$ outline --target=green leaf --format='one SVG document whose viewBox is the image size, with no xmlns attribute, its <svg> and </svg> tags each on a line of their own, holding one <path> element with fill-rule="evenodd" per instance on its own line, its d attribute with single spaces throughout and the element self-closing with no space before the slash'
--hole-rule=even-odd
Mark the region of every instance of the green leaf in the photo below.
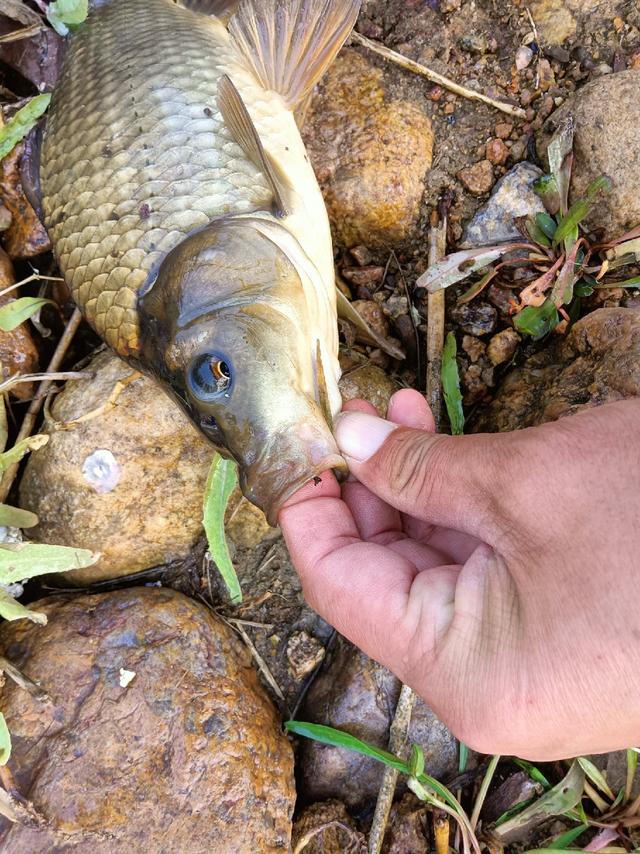
<svg viewBox="0 0 640 854">
<path fill-rule="evenodd" d="M 515 329 L 519 332 L 530 335 L 534 340 L 538 340 L 543 337 L 555 328 L 559 321 L 558 311 L 555 305 L 551 299 L 546 299 L 544 303 L 540 306 L 527 306 L 513 318 L 513 324 Z"/>
<path fill-rule="evenodd" d="M 466 769 L 468 761 L 469 753 L 469 749 L 467 745 L 463 742 L 459 740 L 459 758 L 458 767 L 459 773 L 463 773 Z"/>
<path fill-rule="evenodd" d="M 13 331 L 21 324 L 27 320 L 46 304 L 53 304 L 52 300 L 40 297 L 21 297 L 0 307 L 0 330 L 7 332 Z"/>
<path fill-rule="evenodd" d="M 483 268 L 504 255 L 516 249 L 523 248 L 531 249 L 531 245 L 519 242 L 501 244 L 496 246 L 462 250 L 447 256 L 441 261 L 431 266 L 417 280 L 416 287 L 425 287 L 431 294 L 467 278 L 472 274 Z"/>
<path fill-rule="evenodd" d="M 602 792 L 613 801 L 616 798 L 614 794 L 600 770 L 588 758 L 580 756 L 577 760 L 580 765 L 591 782 Z"/>
<path fill-rule="evenodd" d="M 45 445 L 49 440 L 48 434 L 37 434 L 20 441 L 8 450 L 0 454 L 0 475 L 11 466 L 22 458 L 27 453 L 33 450 L 37 450 Z"/>
<path fill-rule="evenodd" d="M 557 181 L 555 175 L 544 174 L 532 184 L 532 188 L 536 194 L 540 197 L 545 207 L 549 213 L 554 214 L 558 212 L 560 208 L 560 195 Z"/>
<path fill-rule="evenodd" d="M 594 288 L 589 284 L 583 280 L 581 280 L 575 284 L 574 289 L 574 295 L 581 297 L 587 297 L 594 293 Z"/>
<path fill-rule="evenodd" d="M 548 235 L 540 227 L 535 217 L 528 217 L 525 222 L 525 225 L 527 232 L 533 241 L 542 246 L 547 247 L 551 247 L 551 241 Z"/>
<path fill-rule="evenodd" d="M 589 826 L 588 824 L 581 824 L 576 827 L 570 829 L 556 837 L 546 848 L 554 850 L 564 849 L 571 845 Z"/>
<path fill-rule="evenodd" d="M 567 211 L 569 189 L 573 159 L 574 122 L 572 116 L 568 116 L 560 125 L 552 137 L 547 148 L 547 157 L 549 164 L 549 171 L 556 184 L 557 192 L 555 196 L 550 193 L 544 201 L 548 211 L 553 214 L 559 213 L 563 216 Z"/>
<path fill-rule="evenodd" d="M 423 774 L 425 762 L 424 752 L 420 746 L 414 743 L 411 747 L 411 753 L 409 759 L 409 764 L 410 774 L 415 777 L 418 777 Z"/>
<path fill-rule="evenodd" d="M 524 771 L 526 772 L 533 781 L 539 783 L 546 790 L 551 789 L 551 784 L 542 772 L 533 764 L 525 760 L 518 758 L 514 758 L 513 762 Z"/>
<path fill-rule="evenodd" d="M 565 216 L 561 218 L 553 237 L 553 244 L 557 245 L 566 239 L 574 243 L 577 236 L 578 224 L 584 220 L 601 194 L 611 192 L 613 185 L 609 177 L 602 175 L 597 178 L 588 186 L 585 197 L 576 201 L 569 209 Z"/>
<path fill-rule="evenodd" d="M 520 813 L 534 801 L 536 796 L 534 796 L 517 803 L 512 807 L 507 810 L 498 817 L 495 822 L 495 827 L 499 826 L 514 816 Z"/>
<path fill-rule="evenodd" d="M 0 127 L 0 161 L 4 158 L 28 133 L 35 125 L 47 108 L 51 99 L 51 94 L 40 94 L 33 98 L 12 117 L 4 126 Z"/>
<path fill-rule="evenodd" d="M 460 389 L 459 373 L 456 359 L 457 349 L 455 336 L 451 331 L 447 336 L 443 350 L 442 358 L 441 377 L 446 408 L 450 423 L 452 435 L 461 435 L 464 431 L 464 424 L 465 420 Z"/>
<path fill-rule="evenodd" d="M 42 574 L 64 572 L 89 566 L 97 562 L 100 554 L 88 550 L 57 545 L 42 544 L 25 542 L 16 544 L 0 544 L 0 584 L 5 585 L 26 580 Z"/>
<path fill-rule="evenodd" d="M 535 219 L 536 224 L 547 238 L 552 239 L 557 228 L 557 222 L 552 216 L 547 213 L 540 212 L 536 214 Z"/>
<path fill-rule="evenodd" d="M 580 801 L 584 790 L 585 774 L 578 762 L 573 762 L 571 768 L 563 780 L 543 795 L 539 799 L 516 816 L 495 829 L 494 833 L 505 843 L 510 843 L 525 837 L 536 826 L 546 820 L 549 816 L 560 815 L 575 807 Z"/>
<path fill-rule="evenodd" d="M 209 551 L 225 583 L 232 603 L 237 604 L 242 601 L 242 591 L 230 556 L 224 529 L 224 517 L 230 496 L 237 482 L 237 464 L 232 460 L 226 459 L 217 454 L 213 460 L 206 484 L 203 511 L 203 524 L 208 541 Z"/>
<path fill-rule="evenodd" d="M 11 738 L 4 715 L 0 711 L 0 765 L 3 766 L 7 764 L 11 754 Z"/>
<path fill-rule="evenodd" d="M 384 750 L 368 744 L 345 732 L 328 726 L 298 721 L 290 720 L 284 723 L 286 731 L 335 747 L 345 748 L 369 757 L 407 774 L 410 773 L 409 765 L 394 755 Z"/>
<path fill-rule="evenodd" d="M 0 526 L 14 527 L 23 529 L 32 527 L 38 524 L 38 519 L 37 515 L 29 511 L 14 507 L 4 504 L 0 504 Z"/>
<path fill-rule="evenodd" d="M 640 287 L 640 276 L 621 281 L 611 281 L 603 283 L 598 283 L 597 287 L 602 288 L 612 288 L 616 287 L 625 288 L 629 288 Z"/>
<path fill-rule="evenodd" d="M 31 610 L 27 608 L 19 602 L 6 591 L 0 588 L 0 616 L 8 621 L 12 621 L 26 618 L 37 624 L 44 625 L 48 622 L 44 613 Z"/>
<path fill-rule="evenodd" d="M 82 23 L 86 19 L 88 12 L 88 0 L 55 0 L 55 2 L 50 3 L 47 12 L 47 18 L 57 33 L 65 37 L 69 32 L 69 30 Z"/>
</svg>

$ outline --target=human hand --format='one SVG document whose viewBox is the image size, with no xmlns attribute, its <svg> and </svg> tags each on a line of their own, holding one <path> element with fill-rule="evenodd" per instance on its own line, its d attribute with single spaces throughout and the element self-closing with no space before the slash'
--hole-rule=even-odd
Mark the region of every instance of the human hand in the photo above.
<svg viewBox="0 0 640 854">
<path fill-rule="evenodd" d="M 610 404 L 542 426 L 507 434 L 454 437 L 433 434 L 433 420 L 421 394 L 405 389 L 392 397 L 386 422 L 362 401 L 349 403 L 336 422 L 336 439 L 350 466 L 351 479 L 340 487 L 331 474 L 299 491 L 282 509 L 279 520 L 309 603 L 340 632 L 410 685 L 466 745 L 482 752 L 517 755 L 539 761 L 619 749 L 637 743 L 640 722 L 640 400 Z"/>
</svg>

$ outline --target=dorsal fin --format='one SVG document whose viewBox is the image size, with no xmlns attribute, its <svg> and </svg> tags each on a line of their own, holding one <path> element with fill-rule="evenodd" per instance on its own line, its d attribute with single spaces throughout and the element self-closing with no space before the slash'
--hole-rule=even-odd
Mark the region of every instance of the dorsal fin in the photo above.
<svg viewBox="0 0 640 854">
<path fill-rule="evenodd" d="M 213 15 L 226 23 L 235 12 L 238 6 L 239 0 L 176 0 L 177 4 L 183 7 L 202 14 Z"/>
<path fill-rule="evenodd" d="M 265 175 L 273 191 L 276 211 L 279 216 L 284 216 L 288 213 L 285 202 L 286 188 L 284 180 L 278 175 L 275 165 L 264 148 L 257 131 L 245 104 L 239 92 L 231 80 L 227 75 L 222 75 L 218 87 L 218 105 L 226 125 L 247 156 Z"/>
<path fill-rule="evenodd" d="M 361 0 L 242 0 L 229 25 L 229 30 L 252 70 L 265 88 L 278 92 L 292 110 L 308 94 L 330 64 L 348 36 L 356 21 Z"/>
</svg>

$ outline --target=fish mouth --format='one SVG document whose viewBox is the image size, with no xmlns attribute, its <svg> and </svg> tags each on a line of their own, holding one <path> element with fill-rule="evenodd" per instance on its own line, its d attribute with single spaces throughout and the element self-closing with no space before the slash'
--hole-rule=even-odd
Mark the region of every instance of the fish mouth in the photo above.
<svg viewBox="0 0 640 854">
<path fill-rule="evenodd" d="M 339 476 L 348 473 L 347 463 L 339 453 L 332 436 L 318 436 L 315 441 L 301 441 L 293 427 L 285 436 L 280 435 L 279 441 L 263 450 L 255 461 L 247 467 L 241 466 L 240 482 L 244 495 L 264 512 L 270 526 L 276 527 L 279 512 L 288 499 L 303 486 L 331 469 Z"/>
</svg>

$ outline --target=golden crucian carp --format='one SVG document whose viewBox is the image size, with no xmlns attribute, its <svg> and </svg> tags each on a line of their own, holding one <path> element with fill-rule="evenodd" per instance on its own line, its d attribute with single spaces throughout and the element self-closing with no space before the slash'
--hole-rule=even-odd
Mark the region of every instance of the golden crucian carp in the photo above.
<svg viewBox="0 0 640 854">
<path fill-rule="evenodd" d="M 293 116 L 347 38 L 357 16 L 359 0 L 244 0 L 239 4 L 161 0 L 97 0 L 86 22 L 72 35 L 43 136 L 40 171 L 43 214 L 61 270 L 81 311 L 100 336 L 121 356 L 163 384 L 216 447 L 239 463 L 242 491 L 274 521 L 283 502 L 301 485 L 326 469 L 346 469 L 328 426 L 340 407 L 336 295 L 330 230 L 324 203 Z"/>
</svg>

